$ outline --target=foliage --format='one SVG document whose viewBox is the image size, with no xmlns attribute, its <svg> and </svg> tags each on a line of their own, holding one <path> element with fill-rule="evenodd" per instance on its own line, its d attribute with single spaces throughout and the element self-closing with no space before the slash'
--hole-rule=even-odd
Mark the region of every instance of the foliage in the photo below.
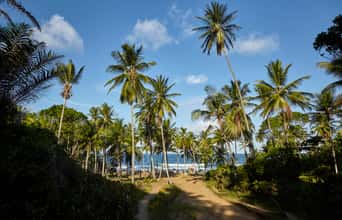
<svg viewBox="0 0 342 220">
<path fill-rule="evenodd" d="M 69 158 L 63 151 L 63 147 L 57 144 L 56 135 L 45 129 L 21 126 L 1 130 L 1 139 L 3 140 L 1 150 L 0 172 L 3 178 L 1 192 L 2 197 L 0 202 L 1 218 L 7 219 L 9 215 L 13 218 L 38 219 L 58 219 L 62 218 L 71 219 L 75 219 L 79 218 L 86 219 L 133 219 L 137 209 L 136 205 L 141 193 L 133 185 L 116 183 L 106 180 L 99 176 L 89 173 L 85 173 L 76 162 Z"/>
<path fill-rule="evenodd" d="M 55 74 L 52 70 L 52 65 L 62 56 L 58 56 L 52 52 L 46 50 L 44 44 L 31 39 L 32 33 L 31 26 L 24 24 L 16 24 L 18 25 L 0 26 L 0 99 L 1 106 L 7 106 L 0 109 L 0 117 L 2 121 L 6 121 L 6 117 L 10 116 L 10 113 L 14 113 L 15 106 L 18 104 L 34 100 L 38 98 L 40 92 L 51 86 L 51 79 L 55 78 Z"/>
<path fill-rule="evenodd" d="M 216 188 L 222 190 L 226 189 L 246 194 L 250 197 L 259 197 L 271 199 L 280 205 L 281 209 L 294 212 L 303 218 L 314 219 L 322 219 L 328 213 L 336 218 L 341 217 L 342 214 L 337 207 L 342 200 L 342 190 L 341 186 L 342 180 L 341 175 L 335 175 L 332 166 L 331 156 L 329 147 L 325 147 L 319 152 L 313 152 L 305 154 L 299 154 L 296 150 L 289 148 L 271 148 L 267 152 L 258 153 L 254 160 L 248 160 L 246 164 L 238 167 L 230 166 L 224 166 L 208 172 L 206 176 L 207 180 L 214 181 Z M 341 145 L 338 145 L 337 156 L 340 162 L 342 156 Z M 340 142 L 340 136 L 335 140 Z M 325 200 L 324 204 L 320 202 Z"/>
</svg>

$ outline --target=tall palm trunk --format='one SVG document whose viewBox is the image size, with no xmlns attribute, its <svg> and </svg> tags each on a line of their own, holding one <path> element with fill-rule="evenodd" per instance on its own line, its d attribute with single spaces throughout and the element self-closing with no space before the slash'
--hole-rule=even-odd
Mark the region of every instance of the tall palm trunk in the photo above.
<svg viewBox="0 0 342 220">
<path fill-rule="evenodd" d="M 131 130 L 132 146 L 132 151 L 131 168 L 131 182 L 134 184 L 135 167 L 135 151 L 134 134 L 134 107 L 131 103 L 130 109 L 131 107 Z"/>
<path fill-rule="evenodd" d="M 64 98 L 64 102 L 62 108 L 62 110 L 60 120 L 59 127 L 57 136 L 58 140 L 58 143 L 60 143 L 61 132 L 63 120 L 65 107 L 66 105 L 67 100 L 65 96 Z"/>
<path fill-rule="evenodd" d="M 101 175 L 104 176 L 105 174 L 105 159 L 106 161 L 105 154 L 105 148 L 103 148 L 102 153 L 103 153 L 102 162 L 102 168 Z"/>
<path fill-rule="evenodd" d="M 185 173 L 186 159 L 185 145 L 183 145 L 183 173 Z"/>
<path fill-rule="evenodd" d="M 178 175 L 179 167 L 179 153 L 177 148 L 176 151 L 176 164 L 177 162 L 176 171 Z"/>
<path fill-rule="evenodd" d="M 337 174 L 339 173 L 338 168 L 336 156 L 334 144 L 332 142 L 331 144 L 332 152 L 334 163 L 334 167 L 336 175 Z"/>
<path fill-rule="evenodd" d="M 247 117 L 245 110 L 245 109 L 241 93 L 236 77 L 235 73 L 234 72 L 228 56 L 226 49 L 223 50 L 223 51 L 228 68 L 231 74 L 237 90 L 239 96 L 240 102 L 241 107 L 245 123 L 247 132 L 249 133 L 250 131 L 249 123 Z M 254 147 L 251 147 L 250 152 L 252 156 L 253 158 L 255 153 L 254 151 Z"/>
<path fill-rule="evenodd" d="M 275 141 L 272 129 L 270 124 L 270 120 L 268 116 L 266 119 L 268 128 L 270 132 L 272 143 L 273 147 L 275 147 Z"/>
<path fill-rule="evenodd" d="M 97 152 L 95 148 L 94 153 L 94 173 L 97 173 Z"/>
<path fill-rule="evenodd" d="M 85 171 L 88 171 L 88 165 L 90 150 L 90 144 L 88 144 L 87 147 L 86 155 L 85 162 Z"/>
<path fill-rule="evenodd" d="M 285 112 L 283 112 L 283 126 L 284 132 L 285 144 L 286 146 L 284 147 L 288 147 L 288 140 L 287 129 L 288 129 L 286 117 Z"/>
<path fill-rule="evenodd" d="M 164 163 L 162 164 L 165 164 L 165 168 L 168 181 L 168 183 L 171 183 L 170 176 L 169 178 L 168 165 L 166 151 L 164 136 L 163 125 L 163 121 L 162 119 L 160 125 L 161 133 L 162 145 L 163 151 Z"/>
<path fill-rule="evenodd" d="M 154 179 L 156 178 L 155 173 L 154 161 L 153 152 L 153 148 L 152 143 L 151 136 L 149 137 L 150 157 L 150 162 L 151 168 L 152 178 Z"/>
</svg>

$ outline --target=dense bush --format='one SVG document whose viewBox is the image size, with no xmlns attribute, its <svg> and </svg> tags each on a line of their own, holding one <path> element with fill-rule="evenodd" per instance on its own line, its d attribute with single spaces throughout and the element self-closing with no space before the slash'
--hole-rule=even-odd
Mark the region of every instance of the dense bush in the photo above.
<svg viewBox="0 0 342 220">
<path fill-rule="evenodd" d="M 89 173 L 85 173 L 76 162 L 67 157 L 62 146 L 56 144 L 56 139 L 54 135 L 47 130 L 23 126 L 19 127 L 2 129 L 0 136 L 1 140 L 0 157 L 0 169 L 2 186 L 0 189 L 0 219 L 59 219 L 63 218 L 68 219 L 133 219 L 136 212 L 136 206 L 138 198 L 142 194 L 133 185 L 127 184 L 117 183 L 106 180 L 100 176 Z"/>
<path fill-rule="evenodd" d="M 296 150 L 288 148 L 275 148 L 271 149 L 267 152 L 258 153 L 254 160 L 248 160 L 245 165 L 237 167 L 229 166 L 222 166 L 215 170 L 209 171 L 206 176 L 208 180 L 214 181 L 218 190 L 226 189 L 241 192 L 248 193 L 253 196 L 260 196 L 264 198 L 269 198 L 275 201 L 280 205 L 282 209 L 294 212 L 304 218 L 313 219 L 322 219 L 328 216 L 342 217 L 342 210 L 338 207 L 342 202 L 342 175 L 336 175 L 333 170 L 330 149 L 329 147 L 323 147 L 318 151 L 299 154 Z M 337 156 L 341 162 L 341 152 L 340 137 L 336 138 Z"/>
</svg>

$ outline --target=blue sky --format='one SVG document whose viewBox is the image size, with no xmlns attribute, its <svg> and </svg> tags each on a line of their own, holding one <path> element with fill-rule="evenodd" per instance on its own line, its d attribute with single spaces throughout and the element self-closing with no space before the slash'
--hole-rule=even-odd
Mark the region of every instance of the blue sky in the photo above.
<svg viewBox="0 0 342 220">
<path fill-rule="evenodd" d="M 152 76 L 159 74 L 167 75 L 176 85 L 173 91 L 183 93 L 177 99 L 179 106 L 175 120 L 178 126 L 185 126 L 192 130 L 197 131 L 207 125 L 202 122 L 192 122 L 190 116 L 191 111 L 200 107 L 205 94 L 203 90 L 205 85 L 211 85 L 219 88 L 224 84 L 228 83 L 231 78 L 223 58 L 215 55 L 208 56 L 201 53 L 200 42 L 197 38 L 197 34 L 190 31 L 192 27 L 198 24 L 194 17 L 202 14 L 203 7 L 210 1 L 128 1 L 79 1 L 61 0 L 57 1 L 35 0 L 26 0 L 23 5 L 36 16 L 42 25 L 43 32 L 35 34 L 37 39 L 45 40 L 50 48 L 61 54 L 65 55 L 65 60 L 72 59 L 77 66 L 85 65 L 86 69 L 80 84 L 73 87 L 73 96 L 68 103 L 69 106 L 81 111 L 87 113 L 90 106 L 95 106 L 106 102 L 113 106 L 118 116 L 128 121 L 129 117 L 129 110 L 128 106 L 119 102 L 119 88 L 108 95 L 104 83 L 113 76 L 105 71 L 107 65 L 114 64 L 110 54 L 112 50 L 118 50 L 123 43 L 129 41 L 144 44 L 146 61 L 155 61 L 159 64 L 152 68 L 146 73 Z M 238 32 L 234 50 L 230 53 L 231 61 L 239 79 L 253 87 L 256 80 L 261 79 L 266 79 L 265 65 L 272 60 L 280 59 L 286 64 L 291 63 L 290 80 L 309 73 L 312 77 L 302 85 L 301 89 L 310 92 L 319 92 L 325 85 L 333 80 L 316 67 L 316 63 L 322 59 L 312 47 L 312 43 L 316 35 L 330 26 L 332 20 L 342 9 L 342 1 L 320 1 L 304 0 L 298 1 L 278 0 L 250 1 L 244 0 L 234 1 L 220 1 L 227 3 L 230 11 L 239 10 L 235 22 L 243 28 Z M 56 83 L 36 102 L 28 105 L 30 110 L 35 111 L 48 107 L 53 104 L 61 104 L 63 99 L 59 96 L 63 86 Z M 255 116 L 255 123 L 259 124 L 261 119 Z"/>
</svg>

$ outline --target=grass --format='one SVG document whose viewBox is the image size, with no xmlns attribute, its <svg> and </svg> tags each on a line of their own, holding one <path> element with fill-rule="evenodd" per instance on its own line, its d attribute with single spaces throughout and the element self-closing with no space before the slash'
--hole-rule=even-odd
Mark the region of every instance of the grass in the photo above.
<svg viewBox="0 0 342 220">
<path fill-rule="evenodd" d="M 194 207 L 181 201 L 184 193 L 177 187 L 173 185 L 169 185 L 161 191 L 149 202 L 148 209 L 149 215 L 149 219 L 154 220 L 172 220 L 176 219 L 183 220 L 196 220 L 196 211 Z"/>
<path fill-rule="evenodd" d="M 280 208 L 277 203 L 268 197 L 254 196 L 249 193 L 245 193 L 228 190 L 227 189 L 219 190 L 216 187 L 214 181 L 206 181 L 208 188 L 212 190 L 216 194 L 222 198 L 227 200 L 238 205 L 242 206 L 259 215 L 263 219 L 285 219 L 285 216 L 283 212 Z"/>
</svg>

